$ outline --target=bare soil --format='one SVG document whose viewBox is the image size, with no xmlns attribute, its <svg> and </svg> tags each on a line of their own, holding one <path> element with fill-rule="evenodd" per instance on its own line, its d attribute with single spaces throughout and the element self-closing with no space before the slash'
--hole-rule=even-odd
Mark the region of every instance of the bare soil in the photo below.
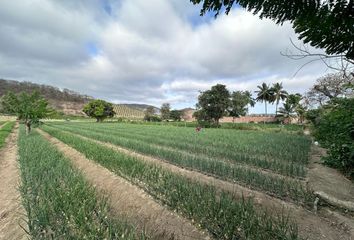
<svg viewBox="0 0 354 240">
<path fill-rule="evenodd" d="M 354 207 L 354 186 L 353 182 L 346 178 L 345 176 L 335 169 L 324 166 L 322 163 L 321 157 L 326 155 L 326 150 L 317 146 L 313 145 L 310 163 L 310 168 L 308 176 L 310 185 L 313 190 L 317 192 L 322 192 L 328 195 L 341 201 L 348 202 L 352 202 Z"/>
<path fill-rule="evenodd" d="M 253 198 L 256 205 L 259 209 L 266 209 L 275 215 L 284 212 L 289 213 L 289 215 L 298 225 L 300 235 L 305 238 L 316 240 L 322 240 L 326 239 L 335 240 L 349 240 L 354 239 L 354 236 L 350 226 L 344 223 L 342 218 L 330 213 L 326 210 L 321 210 L 316 214 L 299 206 L 270 196 L 264 193 L 246 188 L 237 184 L 225 181 L 194 171 L 178 167 L 160 159 L 146 156 L 112 144 L 90 139 L 79 135 L 73 134 L 80 137 L 111 148 L 117 151 L 140 159 L 149 163 L 158 165 L 172 172 L 177 173 L 190 179 L 201 183 L 214 186 L 218 189 L 232 193 L 236 199 L 241 199 L 242 197 Z"/>
<path fill-rule="evenodd" d="M 0 223 L 0 239 L 8 240 L 13 239 L 20 240 L 29 238 L 26 232 L 27 230 L 26 216 L 25 211 L 21 203 L 21 198 L 20 193 L 18 190 L 20 184 L 19 169 L 17 159 L 17 150 L 18 128 L 18 123 L 15 128 L 6 141 L 5 145 L 0 152 Z"/>
<path fill-rule="evenodd" d="M 110 206 L 114 215 L 127 218 L 131 222 L 136 225 L 141 229 L 145 229 L 148 235 L 158 239 L 191 239 L 210 239 L 209 235 L 203 232 L 195 226 L 188 220 L 169 210 L 155 201 L 152 197 L 136 186 L 131 184 L 126 180 L 116 175 L 105 168 L 91 161 L 79 152 L 43 131 L 38 130 L 46 139 L 57 147 L 67 158 L 71 159 L 74 166 L 81 170 L 88 181 L 96 187 L 100 194 L 104 193 L 109 196 L 109 200 Z"/>
</svg>

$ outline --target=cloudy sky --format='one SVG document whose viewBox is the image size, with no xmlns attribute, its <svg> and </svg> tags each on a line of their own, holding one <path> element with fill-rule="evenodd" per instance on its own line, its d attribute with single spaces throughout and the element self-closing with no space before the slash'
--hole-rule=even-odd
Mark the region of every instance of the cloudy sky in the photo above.
<svg viewBox="0 0 354 240">
<path fill-rule="evenodd" d="M 221 15 L 215 20 L 212 15 L 199 17 L 200 6 L 194 6 L 187 0 L 45 0 L 0 0 L 0 78 L 34 82 L 70 89 L 99 98 L 118 103 L 146 103 L 158 106 L 165 102 L 170 102 L 174 108 L 194 107 L 199 90 L 205 90 L 217 83 L 226 84 L 230 90 L 256 90 L 256 86 L 264 82 L 270 83 L 281 82 L 289 92 L 305 92 L 317 78 L 328 71 L 321 62 L 309 64 L 294 76 L 298 69 L 309 60 L 295 61 L 279 54 L 293 49 L 290 39 L 298 43 L 297 38 L 289 23 L 279 26 L 268 20 L 262 20 L 239 8 L 235 7 L 228 16 Z M 260 104 L 250 112 L 262 112 L 264 108 Z"/>
</svg>

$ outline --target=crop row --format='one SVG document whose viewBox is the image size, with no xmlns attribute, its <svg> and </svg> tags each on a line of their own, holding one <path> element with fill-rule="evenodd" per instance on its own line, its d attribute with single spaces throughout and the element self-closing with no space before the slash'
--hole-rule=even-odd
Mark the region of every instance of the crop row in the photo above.
<svg viewBox="0 0 354 240">
<path fill-rule="evenodd" d="M 264 169 L 273 171 L 279 174 L 294 177 L 304 177 L 306 173 L 304 164 L 295 163 L 277 159 L 269 159 L 262 154 L 257 156 L 254 154 L 245 153 L 244 151 L 227 148 L 221 148 L 210 145 L 192 144 L 187 140 L 183 141 L 178 139 L 170 138 L 165 136 L 159 137 L 150 136 L 143 133 L 135 132 L 131 132 L 119 129 L 100 129 L 86 125 L 82 126 L 66 126 L 60 125 L 61 129 L 65 129 L 70 131 L 81 130 L 89 130 L 95 132 L 109 134 L 121 138 L 148 143 L 168 148 L 181 153 L 183 155 L 195 155 L 199 158 L 219 160 L 227 162 L 231 164 L 245 164 Z M 201 136 L 193 136 L 196 138 L 203 137 Z"/>
<path fill-rule="evenodd" d="M 21 128 L 19 142 L 19 156 L 22 184 L 20 188 L 24 206 L 27 212 L 29 232 L 33 239 L 136 239 L 141 234 L 136 234 L 134 228 L 123 221 L 112 218 L 109 213 L 106 199 L 96 195 L 95 189 L 86 182 L 80 172 L 74 169 L 68 160 L 36 132 L 31 133 L 29 136 L 25 136 L 23 127 Z"/>
<path fill-rule="evenodd" d="M 184 142 L 194 146 L 207 146 L 235 152 L 241 152 L 245 154 L 266 156 L 272 159 L 280 159 L 284 161 L 308 164 L 308 154 L 310 146 L 310 140 L 306 137 L 292 134 L 263 132 L 257 131 L 233 131 L 222 129 L 206 129 L 197 134 L 195 131 L 189 128 L 164 127 L 160 126 L 145 126 L 129 124 L 96 124 L 78 123 L 74 126 L 83 127 L 88 127 L 94 129 L 102 129 L 135 134 L 133 133 L 143 134 L 153 139 L 159 138 L 164 140 L 167 139 L 172 139 L 176 142 Z"/>
<path fill-rule="evenodd" d="M 0 148 L 3 147 L 3 146 L 5 142 L 7 137 L 8 137 L 12 130 L 15 124 L 15 122 L 8 122 L 4 124 L 0 129 Z"/>
<path fill-rule="evenodd" d="M 282 215 L 275 217 L 268 213 L 262 210 L 255 209 L 252 200 L 247 200 L 241 199 L 237 202 L 229 193 L 223 192 L 217 195 L 217 189 L 211 186 L 201 184 L 191 181 L 184 177 L 163 169 L 159 166 L 153 164 L 149 164 L 136 158 L 117 152 L 110 148 L 97 144 L 90 140 L 85 140 L 81 138 L 48 126 L 44 126 L 43 130 L 81 152 L 88 158 L 95 161 L 115 173 L 142 187 L 159 201 L 188 218 L 191 219 L 206 230 L 217 239 L 298 239 L 296 224 L 289 220 L 288 216 Z"/>
<path fill-rule="evenodd" d="M 161 158 L 175 165 L 190 169 L 199 171 L 207 174 L 212 175 L 227 181 L 236 182 L 247 187 L 251 187 L 252 189 L 261 190 L 283 199 L 290 199 L 295 202 L 300 203 L 307 203 L 312 201 L 312 194 L 303 186 L 301 182 L 277 176 L 266 174 L 259 171 L 235 165 L 231 165 L 224 162 L 212 159 L 207 159 L 193 155 L 184 155 L 179 152 L 155 147 L 146 142 L 137 141 L 121 138 L 117 136 L 113 136 L 108 134 L 99 133 L 88 130 L 76 129 L 72 129 L 71 131 L 80 135 L 102 141 L 108 142 L 114 144 L 136 151 Z M 46 129 L 53 128 L 47 126 Z"/>
</svg>

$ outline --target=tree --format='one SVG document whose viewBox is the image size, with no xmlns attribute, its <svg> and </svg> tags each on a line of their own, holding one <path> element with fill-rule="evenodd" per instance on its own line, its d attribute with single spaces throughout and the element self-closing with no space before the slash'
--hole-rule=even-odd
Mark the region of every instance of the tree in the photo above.
<svg viewBox="0 0 354 240">
<path fill-rule="evenodd" d="M 164 120 L 168 120 L 170 117 L 170 104 L 168 103 L 163 103 L 161 107 L 161 119 Z"/>
<path fill-rule="evenodd" d="M 354 76 L 346 76 L 340 73 L 334 74 L 328 74 L 318 79 L 314 85 L 306 94 L 306 99 L 309 104 L 314 106 L 318 105 L 322 106 L 330 100 L 334 98 L 341 97 L 348 97 L 352 95 L 353 91 L 352 87 L 354 84 Z"/>
<path fill-rule="evenodd" d="M 253 107 L 255 103 L 250 92 L 248 91 L 236 91 L 231 94 L 231 99 L 229 111 L 229 115 L 233 117 L 233 123 L 235 117 L 245 116 L 247 114 L 249 105 Z"/>
<path fill-rule="evenodd" d="M 258 94 L 257 95 L 256 101 L 264 102 L 265 104 L 265 114 L 267 114 L 267 102 L 272 102 L 273 100 L 273 94 L 271 88 L 266 83 L 262 83 L 262 85 L 261 86 L 257 86 L 259 90 L 254 92 Z"/>
<path fill-rule="evenodd" d="M 286 1 L 272 0 L 255 1 L 251 0 L 230 0 L 226 1 L 214 0 L 189 0 L 195 4 L 204 3 L 200 14 L 202 15 L 209 11 L 216 13 L 216 17 L 224 8 L 227 15 L 235 3 L 254 14 L 258 14 L 260 18 L 270 18 L 278 24 L 282 24 L 286 21 L 290 21 L 299 38 L 312 46 L 325 49 L 326 53 L 330 55 L 338 55 L 345 56 L 347 60 L 353 63 L 354 57 L 354 31 L 352 31 L 354 23 L 354 0 L 331 0 L 327 1 L 311 0 Z"/>
<path fill-rule="evenodd" d="M 297 116 L 299 120 L 299 122 L 302 122 L 303 119 L 306 111 L 306 108 L 299 102 L 303 99 L 302 98 L 301 94 L 297 93 L 295 94 L 289 94 L 287 98 L 285 103 L 282 105 L 284 106 L 279 109 L 279 116 L 281 116 L 284 120 L 293 118 L 295 113 L 296 113 Z"/>
<path fill-rule="evenodd" d="M 183 114 L 182 111 L 178 110 L 172 110 L 170 113 L 170 118 L 174 121 L 181 121 L 182 115 Z"/>
<path fill-rule="evenodd" d="M 97 122 L 101 122 L 108 117 L 111 118 L 115 115 L 115 113 L 113 109 L 113 105 L 110 103 L 103 100 L 98 100 L 93 100 L 86 104 L 83 109 L 83 112 L 88 116 L 96 119 Z"/>
<path fill-rule="evenodd" d="M 32 124 L 38 123 L 40 119 L 45 118 L 49 114 L 50 110 L 48 107 L 48 103 L 40 94 L 36 91 L 30 94 L 23 92 L 17 95 L 12 92 L 8 92 L 7 94 L 2 97 L 1 102 L 2 108 L 2 112 L 9 114 L 15 114 L 19 120 L 24 121 L 26 128 L 26 134 L 30 134 Z"/>
<path fill-rule="evenodd" d="M 225 85 L 219 84 L 211 87 L 211 90 L 204 91 L 198 96 L 197 111 L 195 115 L 199 122 L 201 121 L 205 121 L 215 125 L 219 126 L 219 119 L 226 115 L 227 115 L 227 110 L 230 105 L 230 94 Z"/>
<path fill-rule="evenodd" d="M 279 112 L 279 116 L 283 118 L 283 121 L 293 118 L 293 115 L 295 111 L 295 108 L 293 104 L 292 104 L 288 101 L 286 101 L 283 105 L 283 107 L 280 107 Z"/>
<path fill-rule="evenodd" d="M 153 106 L 149 106 L 145 109 L 144 114 L 145 112 L 144 119 L 146 121 L 159 122 L 162 120 L 156 115 L 155 108 Z"/>
<path fill-rule="evenodd" d="M 274 83 L 271 89 L 273 97 L 273 100 L 276 104 L 276 116 L 278 112 L 278 105 L 280 101 L 280 100 L 284 100 L 286 99 L 288 94 L 287 91 L 283 90 L 283 88 L 282 83 Z"/>
</svg>

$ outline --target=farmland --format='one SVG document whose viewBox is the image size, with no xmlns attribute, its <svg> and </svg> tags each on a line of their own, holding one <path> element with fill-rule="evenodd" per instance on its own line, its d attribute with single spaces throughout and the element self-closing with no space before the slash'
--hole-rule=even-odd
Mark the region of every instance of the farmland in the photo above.
<svg viewBox="0 0 354 240">
<path fill-rule="evenodd" d="M 339 235 L 346 239 L 346 232 L 331 225 L 313 212 L 312 206 L 315 198 L 313 192 L 306 184 L 310 154 L 311 141 L 307 136 L 295 134 L 291 131 L 236 130 L 224 129 L 204 129 L 198 132 L 189 127 L 162 126 L 119 123 L 61 122 L 47 122 L 27 136 L 23 126 L 18 127 L 13 121 L 2 124 L 2 140 L 9 136 L 17 139 L 19 170 L 17 174 L 21 184 L 18 189 L 22 199 L 21 204 L 25 213 L 28 231 L 33 239 L 305 239 L 334 239 Z M 326 238 L 322 238 L 319 231 L 326 231 Z M 8 147 L 4 141 L 3 151 Z"/>
</svg>

